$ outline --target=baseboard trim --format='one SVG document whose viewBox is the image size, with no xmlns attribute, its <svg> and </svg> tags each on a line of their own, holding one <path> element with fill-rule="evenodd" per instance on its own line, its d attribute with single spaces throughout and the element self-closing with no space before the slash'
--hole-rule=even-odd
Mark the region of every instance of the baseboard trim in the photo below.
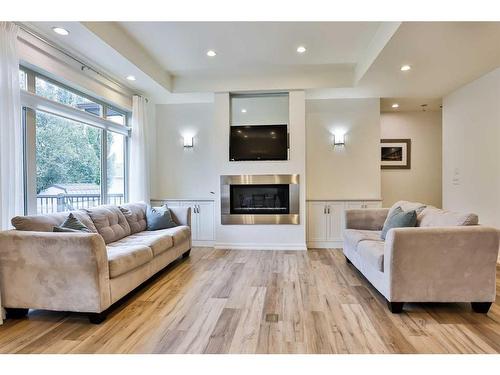
<svg viewBox="0 0 500 375">
<path fill-rule="evenodd" d="M 215 241 L 208 241 L 192 240 L 192 246 L 201 247 L 214 247 L 215 243 Z"/>
<path fill-rule="evenodd" d="M 308 250 L 306 244 L 288 244 L 256 243 L 216 243 L 214 246 L 215 249 L 245 250 L 259 250 L 274 251 L 281 250 L 304 251 Z"/>
<path fill-rule="evenodd" d="M 308 241 L 307 244 L 307 248 L 309 249 L 313 249 L 313 248 L 317 249 L 330 248 L 343 248 L 343 242 L 341 241 Z"/>
</svg>

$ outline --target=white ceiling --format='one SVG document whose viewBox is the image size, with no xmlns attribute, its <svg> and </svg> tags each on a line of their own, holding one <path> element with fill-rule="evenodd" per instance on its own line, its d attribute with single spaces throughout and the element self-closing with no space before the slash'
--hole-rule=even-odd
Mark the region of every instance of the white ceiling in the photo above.
<svg viewBox="0 0 500 375">
<path fill-rule="evenodd" d="M 49 38 L 78 54 L 131 87 L 149 94 L 157 103 L 210 100 L 211 93 L 221 91 L 253 91 L 305 89 L 309 98 L 356 97 L 408 98 L 424 98 L 428 101 L 440 98 L 464 84 L 500 66 L 500 22 L 404 22 L 400 24 L 384 22 L 125 22 L 116 23 L 70 22 L 62 24 L 72 33 L 64 39 L 51 31 L 52 22 L 36 22 L 29 25 L 40 30 Z M 139 79 L 132 83 L 123 80 L 126 74 L 133 74 Z M 300 55 L 295 51 L 298 45 L 306 45 L 307 53 Z M 211 59 L 205 55 L 208 48 L 217 51 L 217 56 Z M 401 64 L 410 64 L 413 69 L 408 72 L 400 72 Z"/>
<path fill-rule="evenodd" d="M 121 22 L 120 24 L 130 36 L 144 46 L 161 65 L 175 76 L 205 73 L 228 70 L 253 71 L 258 70 L 263 72 L 267 69 L 274 69 L 285 66 L 320 66 L 335 64 L 356 64 L 366 48 L 380 24 L 376 22 Z M 298 46 L 305 46 L 308 52 L 300 55 L 295 51 Z M 217 56 L 212 58 L 205 56 L 208 50 L 217 51 Z"/>
</svg>

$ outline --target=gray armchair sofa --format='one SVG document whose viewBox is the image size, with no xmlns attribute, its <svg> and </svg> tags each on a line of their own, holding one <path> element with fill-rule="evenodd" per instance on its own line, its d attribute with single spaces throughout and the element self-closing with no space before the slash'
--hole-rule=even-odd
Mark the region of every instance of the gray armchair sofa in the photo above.
<svg viewBox="0 0 500 375">
<path fill-rule="evenodd" d="M 180 256 L 188 256 L 191 248 L 191 212 L 189 207 L 172 207 L 171 211 L 177 227 L 155 231 L 146 231 L 146 204 L 136 203 L 119 206 L 102 206 L 86 210 L 73 211 L 74 215 L 90 229 L 92 233 L 60 233 L 52 232 L 54 226 L 62 225 L 69 212 L 35 216 L 18 217 L 11 219 L 16 230 L 0 232 L 0 290 L 3 305 L 7 312 L 7 318 L 24 316 L 29 309 L 40 309 L 88 313 L 91 322 L 100 324 L 106 317 L 107 308 Z"/>
<path fill-rule="evenodd" d="M 390 209 L 378 209 L 346 210 L 343 249 L 346 260 L 357 268 L 387 300 L 389 309 L 395 313 L 401 312 L 405 302 L 471 302 L 474 312 L 487 313 L 496 296 L 496 265 L 499 248 L 498 230 L 478 225 L 478 217 L 473 214 L 463 214 L 446 211 L 428 206 L 417 215 L 417 227 L 389 229 L 385 242 L 380 237 L 380 232 Z M 424 205 L 400 200 L 392 208 L 401 206 L 403 210 L 415 209 Z"/>
</svg>

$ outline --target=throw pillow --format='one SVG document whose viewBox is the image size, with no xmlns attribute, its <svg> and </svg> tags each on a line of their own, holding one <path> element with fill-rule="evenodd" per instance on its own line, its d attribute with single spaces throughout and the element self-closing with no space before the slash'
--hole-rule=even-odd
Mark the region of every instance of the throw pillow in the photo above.
<svg viewBox="0 0 500 375">
<path fill-rule="evenodd" d="M 177 225 L 172 218 L 171 213 L 167 206 L 157 207 L 152 207 L 148 205 L 146 212 L 147 230 L 152 231 L 171 228 L 177 226 Z"/>
<path fill-rule="evenodd" d="M 57 226 L 53 227 L 53 231 L 56 232 L 84 232 L 91 233 L 90 229 L 71 213 L 70 213 L 64 222 L 59 226 Z"/>
<path fill-rule="evenodd" d="M 385 223 L 381 232 L 381 239 L 385 240 L 388 231 L 393 228 L 408 227 L 415 227 L 417 222 L 417 214 L 415 210 L 403 211 L 401 207 L 396 207 L 387 219 Z"/>
</svg>

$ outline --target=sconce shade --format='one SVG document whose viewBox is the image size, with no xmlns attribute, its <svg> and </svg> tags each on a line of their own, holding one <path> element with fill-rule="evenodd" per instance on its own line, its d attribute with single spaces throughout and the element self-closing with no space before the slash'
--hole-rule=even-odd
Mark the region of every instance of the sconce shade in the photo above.
<svg viewBox="0 0 500 375">
<path fill-rule="evenodd" d="M 184 146 L 185 148 L 189 148 L 193 147 L 193 137 L 185 137 L 187 136 L 183 137 Z"/>
<path fill-rule="evenodd" d="M 345 135 L 343 134 L 334 134 L 334 146 L 343 146 L 345 143 Z"/>
</svg>

